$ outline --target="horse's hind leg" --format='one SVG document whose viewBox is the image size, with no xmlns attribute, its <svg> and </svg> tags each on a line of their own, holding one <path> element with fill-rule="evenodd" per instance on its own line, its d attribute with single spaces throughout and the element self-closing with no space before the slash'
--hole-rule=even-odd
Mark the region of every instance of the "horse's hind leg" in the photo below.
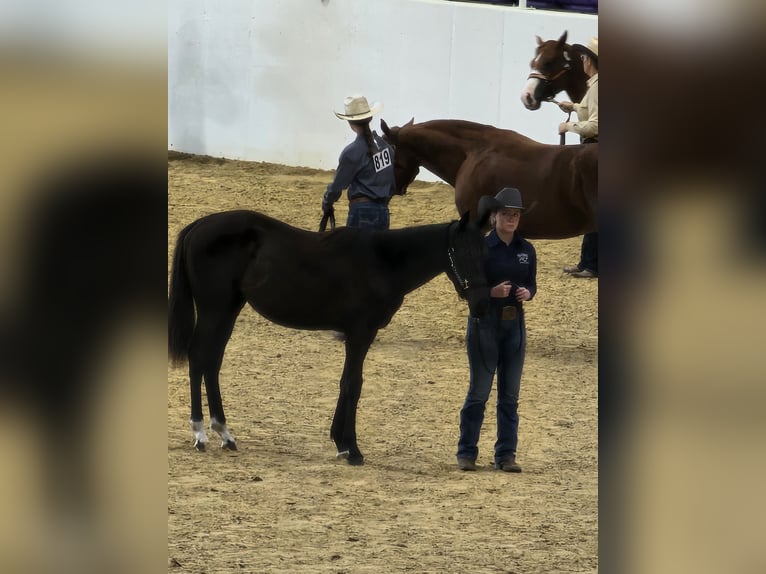
<svg viewBox="0 0 766 574">
<path fill-rule="evenodd" d="M 236 451 L 236 442 L 228 430 L 221 397 L 219 382 L 219 373 L 225 350 L 242 304 L 238 304 L 227 310 L 217 310 L 213 312 L 198 310 L 197 324 L 190 351 L 190 377 L 192 388 L 192 430 L 195 437 L 195 446 L 200 450 L 204 450 L 207 439 L 204 428 L 201 400 L 201 383 L 204 378 L 210 416 L 210 428 L 219 434 L 222 440 L 221 447 Z"/>
<path fill-rule="evenodd" d="M 194 447 L 200 451 L 204 451 L 208 440 L 207 435 L 205 431 L 202 410 L 201 388 L 203 375 L 202 370 L 192 358 L 190 353 L 189 365 L 191 404 L 191 413 L 190 424 L 194 440 Z"/>
</svg>

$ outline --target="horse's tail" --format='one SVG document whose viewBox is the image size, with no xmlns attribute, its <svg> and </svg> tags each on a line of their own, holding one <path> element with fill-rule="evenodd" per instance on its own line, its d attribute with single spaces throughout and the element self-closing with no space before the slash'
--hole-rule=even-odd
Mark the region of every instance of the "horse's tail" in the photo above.
<svg viewBox="0 0 766 574">
<path fill-rule="evenodd" d="M 195 224 L 191 224 L 184 228 L 179 234 L 177 239 L 172 263 L 168 304 L 168 357 L 174 365 L 183 364 L 187 359 L 195 324 L 194 300 L 186 268 L 184 243 L 186 237 Z"/>
</svg>

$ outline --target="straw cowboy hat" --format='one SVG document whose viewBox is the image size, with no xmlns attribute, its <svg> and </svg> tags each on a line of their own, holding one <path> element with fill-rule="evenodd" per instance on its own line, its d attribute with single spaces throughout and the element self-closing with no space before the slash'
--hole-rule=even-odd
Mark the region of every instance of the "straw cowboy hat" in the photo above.
<svg viewBox="0 0 766 574">
<path fill-rule="evenodd" d="M 572 50 L 576 52 L 580 52 L 585 54 L 597 62 L 598 60 L 598 37 L 592 37 L 587 46 L 584 46 L 580 44 L 572 44 Z"/>
<path fill-rule="evenodd" d="M 479 201 L 478 210 L 480 220 L 486 213 L 495 211 L 502 208 L 511 208 L 523 210 L 524 209 L 520 192 L 517 188 L 506 187 L 499 192 L 494 196 L 482 196 Z"/>
<path fill-rule="evenodd" d="M 342 120 L 359 120 L 369 118 L 380 111 L 383 106 L 381 103 L 377 102 L 370 106 L 365 96 L 361 95 L 353 95 L 345 98 L 344 103 L 344 113 L 335 112 L 335 115 Z"/>
</svg>

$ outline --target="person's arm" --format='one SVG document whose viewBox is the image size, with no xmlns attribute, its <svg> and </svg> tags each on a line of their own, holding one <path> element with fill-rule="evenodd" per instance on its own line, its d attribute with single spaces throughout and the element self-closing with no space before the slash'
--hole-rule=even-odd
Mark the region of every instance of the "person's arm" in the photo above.
<svg viewBox="0 0 766 574">
<path fill-rule="evenodd" d="M 530 242 L 528 251 L 529 253 L 529 258 L 528 275 L 525 284 L 518 286 L 516 293 L 516 300 L 520 302 L 528 301 L 534 298 L 537 290 L 536 276 L 537 268 L 536 251 Z M 528 298 L 526 292 L 522 290 L 528 291 Z"/>
<path fill-rule="evenodd" d="M 339 159 L 339 164 L 332 182 L 327 187 L 323 200 L 323 209 L 330 206 L 340 198 L 342 191 L 350 185 L 358 169 L 357 163 L 353 160 L 352 155 L 347 148 L 341 155 Z"/>
<path fill-rule="evenodd" d="M 583 139 L 590 138 L 598 138 L 598 91 L 595 87 L 586 94 L 586 96 L 580 104 L 574 104 L 574 110 L 577 114 L 579 120 L 575 122 L 567 122 L 567 130 L 579 134 Z"/>
</svg>

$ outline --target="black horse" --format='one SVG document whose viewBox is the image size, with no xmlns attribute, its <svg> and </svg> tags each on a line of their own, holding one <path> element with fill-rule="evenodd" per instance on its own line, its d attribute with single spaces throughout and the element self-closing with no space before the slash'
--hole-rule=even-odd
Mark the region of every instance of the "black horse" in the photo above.
<svg viewBox="0 0 766 574">
<path fill-rule="evenodd" d="M 356 438 L 356 412 L 362 386 L 363 362 L 378 330 L 386 326 L 403 303 L 405 295 L 445 271 L 461 297 L 466 298 L 472 314 L 481 314 L 487 309 L 489 294 L 483 267 L 486 249 L 479 225 L 470 221 L 467 213 L 459 221 L 385 231 L 342 227 L 325 234 L 301 230 L 254 211 L 232 211 L 208 215 L 190 224 L 179 233 L 173 259 L 169 298 L 169 358 L 177 364 L 188 359 L 191 387 L 191 424 L 197 449 L 204 450 L 207 439 L 203 422 L 201 386 L 204 375 L 210 415 L 210 428 L 221 436 L 223 448 L 236 449 L 235 441 L 227 429 L 218 380 L 225 348 L 239 313 L 247 302 L 266 319 L 287 327 L 311 330 L 333 330 L 344 334 L 346 354 L 331 434 L 339 455 L 355 466 L 364 462 Z"/>
</svg>

